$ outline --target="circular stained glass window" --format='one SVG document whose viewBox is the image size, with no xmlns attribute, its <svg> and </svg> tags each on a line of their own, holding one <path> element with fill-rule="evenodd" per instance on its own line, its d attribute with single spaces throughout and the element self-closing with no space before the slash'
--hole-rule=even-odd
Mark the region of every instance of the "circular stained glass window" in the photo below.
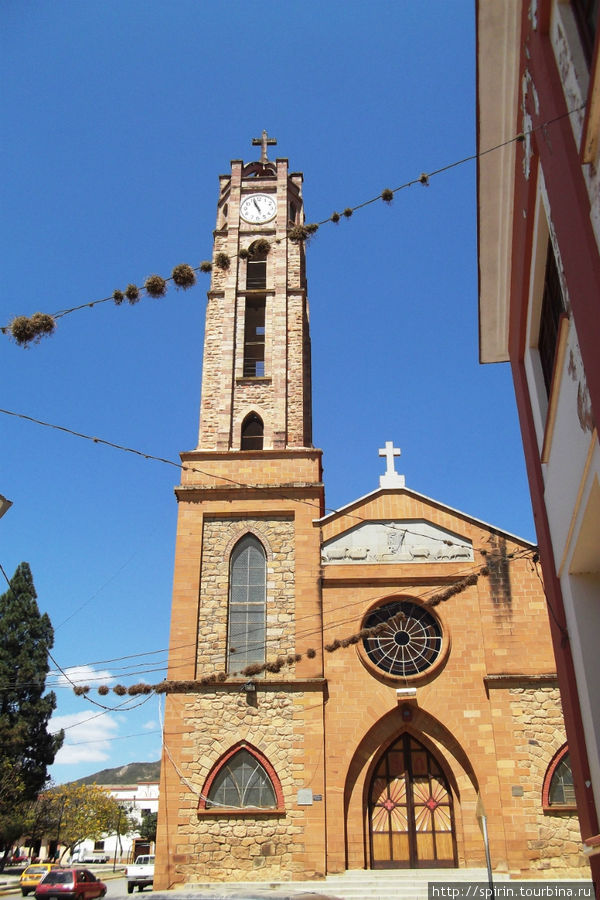
<svg viewBox="0 0 600 900">
<path fill-rule="evenodd" d="M 379 607 L 369 614 L 364 624 L 364 628 L 382 627 L 378 634 L 363 639 L 363 646 L 370 661 L 382 671 L 395 676 L 409 676 L 423 672 L 433 665 L 439 656 L 442 646 L 442 630 L 439 622 L 428 610 L 416 604 L 406 601 L 396 601 Z"/>
</svg>

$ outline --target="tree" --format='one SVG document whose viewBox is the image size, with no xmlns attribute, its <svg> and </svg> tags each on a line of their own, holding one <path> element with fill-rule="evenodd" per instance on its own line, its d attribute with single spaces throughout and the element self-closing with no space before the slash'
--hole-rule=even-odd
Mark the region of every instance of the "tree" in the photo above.
<svg viewBox="0 0 600 900">
<path fill-rule="evenodd" d="M 30 803 L 23 802 L 24 786 L 19 774 L 19 768 L 10 760 L 0 758 L 0 851 L 2 855 L 0 859 L 0 871 L 4 870 L 8 855 L 13 843 L 21 837 L 25 830 L 24 823 Z"/>
<path fill-rule="evenodd" d="M 45 832 L 47 836 L 61 844 L 72 854 L 77 846 L 85 839 L 98 840 L 119 830 L 122 835 L 132 830 L 132 823 L 115 798 L 99 786 L 70 783 L 53 788 L 42 796 L 46 811 Z"/>
<path fill-rule="evenodd" d="M 156 838 L 157 822 L 157 813 L 149 812 L 143 812 L 141 822 L 139 829 L 140 837 L 145 840 L 151 842 L 155 842 Z"/>
<path fill-rule="evenodd" d="M 47 767 L 52 764 L 64 737 L 63 732 L 53 735 L 48 732 L 48 722 L 57 703 L 53 691 L 44 696 L 46 679 L 49 670 L 48 651 L 52 648 L 54 638 L 52 625 L 47 614 L 41 615 L 36 600 L 37 596 L 28 563 L 20 563 L 10 583 L 10 589 L 0 597 L 0 756 L 13 767 L 13 772 L 22 782 L 24 800 L 33 800 L 48 780 Z"/>
<path fill-rule="evenodd" d="M 48 731 L 48 724 L 57 701 L 53 692 L 45 693 L 45 684 L 49 669 L 48 654 L 53 645 L 54 633 L 48 614 L 41 615 L 36 601 L 37 597 L 29 565 L 23 561 L 18 567 L 9 585 L 9 590 L 0 596 L 0 788 L 0 821 L 10 819 L 17 804 L 32 802 L 48 780 L 47 767 L 52 764 L 64 738 L 63 732 L 52 735 Z"/>
</svg>

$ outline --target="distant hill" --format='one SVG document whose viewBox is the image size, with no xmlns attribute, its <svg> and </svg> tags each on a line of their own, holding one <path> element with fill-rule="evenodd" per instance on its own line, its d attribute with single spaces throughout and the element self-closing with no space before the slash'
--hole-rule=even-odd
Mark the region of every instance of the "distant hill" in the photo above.
<svg viewBox="0 0 600 900">
<path fill-rule="evenodd" d="M 92 775 L 77 780 L 72 783 L 79 784 L 117 785 L 124 784 L 135 784 L 141 782 L 158 781 L 160 774 L 160 761 L 148 762 L 132 763 L 119 767 L 102 770 Z"/>
</svg>

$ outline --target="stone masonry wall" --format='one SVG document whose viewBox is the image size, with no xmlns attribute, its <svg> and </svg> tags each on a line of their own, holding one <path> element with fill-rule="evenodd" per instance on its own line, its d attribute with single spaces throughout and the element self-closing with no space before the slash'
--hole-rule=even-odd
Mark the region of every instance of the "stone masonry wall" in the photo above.
<svg viewBox="0 0 600 900">
<path fill-rule="evenodd" d="M 224 335 L 223 331 L 224 323 L 224 299 L 222 294 L 214 294 L 209 297 L 206 313 L 206 317 L 203 362 L 203 379 L 199 444 L 205 450 L 216 450 L 218 432 L 220 408 L 220 374 L 216 362 L 222 359 Z"/>
<path fill-rule="evenodd" d="M 264 546 L 267 557 L 267 570 L 266 659 L 274 659 L 281 654 L 285 656 L 295 651 L 294 594 L 294 522 L 289 516 L 272 516 L 267 519 L 259 518 L 208 518 L 204 520 L 202 571 L 200 587 L 199 628 L 197 670 L 199 678 L 225 670 L 226 655 L 229 569 L 231 552 L 239 539 L 248 532 L 254 534 Z M 292 676 L 294 665 L 286 667 L 286 675 Z M 263 677 L 274 679 L 280 676 L 267 674 Z"/>
<path fill-rule="evenodd" d="M 228 685 L 219 689 L 207 688 L 207 692 L 185 702 L 181 719 L 184 729 L 182 747 L 179 806 L 180 813 L 175 852 L 177 877 L 184 882 L 243 880 L 284 880 L 299 876 L 292 857 L 302 848 L 305 829 L 303 808 L 295 806 L 297 791 L 302 785 L 303 728 L 297 721 L 297 710 L 303 698 L 302 692 L 288 689 L 260 687 L 254 696 L 240 692 L 239 685 Z M 280 780 L 284 799 L 283 810 L 252 814 L 214 812 L 197 808 L 208 775 L 224 753 L 242 740 L 256 748 L 267 758 Z"/>
<path fill-rule="evenodd" d="M 533 878 L 545 875 L 580 878 L 589 876 L 589 864 L 581 849 L 581 838 L 577 816 L 574 812 L 558 811 L 550 813 L 543 811 L 541 801 L 544 778 L 549 765 L 555 753 L 566 741 L 559 690 L 553 687 L 540 687 L 532 688 L 517 687 L 509 689 L 509 706 L 512 715 L 516 754 L 523 754 L 522 766 L 528 770 L 528 777 L 523 781 L 524 791 L 523 801 L 533 813 L 529 821 L 526 838 L 530 859 L 530 870 L 527 874 Z"/>
</svg>

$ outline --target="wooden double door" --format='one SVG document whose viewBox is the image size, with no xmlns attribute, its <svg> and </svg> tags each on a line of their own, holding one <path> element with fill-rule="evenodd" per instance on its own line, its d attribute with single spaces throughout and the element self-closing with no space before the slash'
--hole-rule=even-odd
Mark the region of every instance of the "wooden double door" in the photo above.
<svg viewBox="0 0 600 900">
<path fill-rule="evenodd" d="M 370 784 L 368 811 L 372 868 L 419 868 L 456 866 L 456 844 L 452 796 L 446 779 L 436 759 L 419 741 L 406 733 L 387 749 L 378 762 Z"/>
</svg>

